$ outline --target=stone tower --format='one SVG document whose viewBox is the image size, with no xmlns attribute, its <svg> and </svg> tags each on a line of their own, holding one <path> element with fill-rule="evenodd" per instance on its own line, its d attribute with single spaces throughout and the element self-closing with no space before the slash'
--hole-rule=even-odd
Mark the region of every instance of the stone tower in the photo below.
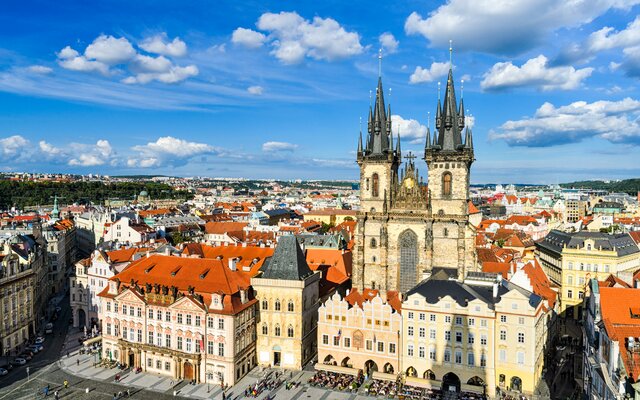
<svg viewBox="0 0 640 400">
<path fill-rule="evenodd" d="M 465 126 L 464 104 L 462 98 L 458 107 L 456 100 L 452 70 L 449 69 L 443 105 L 439 98 L 436 113 L 436 129 L 432 142 L 428 131 L 424 157 L 428 167 L 428 182 L 431 217 L 432 242 L 428 249 L 431 267 L 439 267 L 456 268 L 460 274 L 466 274 L 468 266 L 475 265 L 474 245 L 475 230 L 469 223 L 468 211 L 469 197 L 470 170 L 474 157 L 471 128 L 464 130 Z M 461 136 L 465 132 L 464 143 Z"/>
<path fill-rule="evenodd" d="M 453 83 L 453 74 L 450 70 L 444 103 L 438 102 L 435 134 L 433 144 L 428 131 L 424 157 L 428 167 L 428 187 L 423 182 L 414 161 L 415 157 L 409 153 L 404 169 L 399 172 L 401 161 L 400 139 L 398 135 L 394 150 L 391 130 L 391 116 L 390 107 L 385 111 L 382 82 L 379 77 L 375 105 L 369 112 L 368 131 L 364 146 L 361 132 L 358 144 L 357 161 L 360 167 L 360 209 L 357 215 L 358 222 L 352 280 L 353 286 L 359 289 L 368 288 L 406 292 L 422 280 L 426 273 L 437 267 L 456 269 L 461 279 L 471 269 L 475 269 L 475 231 L 468 220 L 469 182 L 470 167 L 474 159 L 470 128 L 465 131 L 463 104 L 457 105 Z M 465 136 L 464 143 L 461 136 L 464 130 Z"/>
</svg>

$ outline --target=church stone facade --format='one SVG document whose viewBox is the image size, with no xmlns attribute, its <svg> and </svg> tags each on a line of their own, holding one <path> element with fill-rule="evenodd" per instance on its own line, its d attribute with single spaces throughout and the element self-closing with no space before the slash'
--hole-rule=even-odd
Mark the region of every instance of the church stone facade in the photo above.
<svg viewBox="0 0 640 400">
<path fill-rule="evenodd" d="M 369 112 L 367 136 L 365 142 L 360 134 L 356 159 L 360 167 L 360 198 L 361 208 L 357 215 L 358 223 L 357 240 L 352 279 L 354 287 L 361 289 L 367 287 L 384 291 L 397 290 L 406 293 L 434 268 L 446 268 L 456 271 L 459 278 L 463 279 L 467 272 L 476 270 L 475 248 L 475 229 L 469 222 L 468 208 L 470 167 L 474 160 L 471 128 L 465 128 L 464 104 L 456 102 L 452 71 L 450 69 L 443 104 L 439 98 L 433 142 L 428 129 L 424 154 L 428 170 L 428 182 L 424 184 L 411 154 L 407 155 L 403 169 L 400 137 L 396 138 L 395 149 L 391 126 L 391 108 L 385 108 L 382 81 L 379 77 L 375 103 Z"/>
</svg>

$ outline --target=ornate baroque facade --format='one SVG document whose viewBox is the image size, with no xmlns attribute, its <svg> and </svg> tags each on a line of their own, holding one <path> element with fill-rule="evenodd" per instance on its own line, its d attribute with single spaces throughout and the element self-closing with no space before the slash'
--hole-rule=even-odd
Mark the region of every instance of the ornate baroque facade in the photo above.
<svg viewBox="0 0 640 400">
<path fill-rule="evenodd" d="M 402 155 L 399 135 L 394 150 L 390 106 L 385 110 L 382 81 L 379 77 L 375 105 L 369 111 L 368 132 L 364 145 L 361 133 L 358 145 L 357 160 L 360 167 L 360 196 L 361 208 L 357 215 L 358 227 L 353 278 L 353 286 L 361 290 L 366 287 L 383 290 L 398 290 L 405 293 L 423 279 L 424 274 L 436 267 L 455 268 L 460 278 L 476 268 L 474 247 L 475 229 L 469 222 L 469 176 L 474 157 L 471 129 L 465 126 L 464 105 L 462 100 L 457 105 L 452 73 L 450 69 L 443 104 L 439 98 L 433 142 L 428 129 L 424 155 L 428 169 L 428 183 L 424 185 L 414 162 L 414 156 L 409 153 L 404 169 L 400 169 Z M 464 143 L 462 139 L 463 130 L 465 134 Z"/>
</svg>

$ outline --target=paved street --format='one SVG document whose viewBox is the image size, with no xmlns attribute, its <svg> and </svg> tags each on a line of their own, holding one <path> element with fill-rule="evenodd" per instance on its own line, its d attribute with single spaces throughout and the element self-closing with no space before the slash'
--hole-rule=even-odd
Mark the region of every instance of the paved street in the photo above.
<svg viewBox="0 0 640 400">
<path fill-rule="evenodd" d="M 54 334 L 46 335 L 45 349 L 24 366 L 16 367 L 6 376 L 0 378 L 0 400 L 13 400 L 43 398 L 42 390 L 45 386 L 50 385 L 50 395 L 53 400 L 53 392 L 58 391 L 61 399 L 113 399 L 114 394 L 131 390 L 131 398 L 160 400 L 167 399 L 175 399 L 173 392 L 180 398 L 222 399 L 222 390 L 219 386 L 206 384 L 192 385 L 173 382 L 169 377 L 148 373 L 121 372 L 117 369 L 106 369 L 102 367 L 94 367 L 94 357 L 90 355 L 82 355 L 78 354 L 80 331 L 69 326 L 70 311 L 68 297 L 59 298 L 62 311 L 58 319 L 54 324 Z M 287 373 L 286 378 L 301 383 L 296 387 L 288 391 L 283 384 L 272 392 L 266 391 L 256 398 L 259 400 L 271 396 L 281 400 L 314 399 L 330 400 L 337 399 L 344 400 L 371 399 L 371 397 L 310 387 L 306 383 L 314 371 L 300 371 L 293 373 L 292 377 Z M 225 393 L 227 399 L 244 399 L 244 390 L 255 383 L 265 374 L 257 367 Z M 123 373 L 119 383 L 115 382 L 114 377 L 117 372 Z M 63 389 L 63 383 L 65 379 L 69 381 L 69 389 Z M 29 378 L 25 368 L 29 366 Z"/>
</svg>

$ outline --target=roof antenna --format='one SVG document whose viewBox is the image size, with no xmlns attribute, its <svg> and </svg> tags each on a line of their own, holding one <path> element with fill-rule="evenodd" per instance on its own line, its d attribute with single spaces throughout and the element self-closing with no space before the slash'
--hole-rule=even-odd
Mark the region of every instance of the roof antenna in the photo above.
<svg viewBox="0 0 640 400">
<path fill-rule="evenodd" d="M 379 78 L 381 77 L 382 59 L 382 48 L 379 49 L 378 57 L 379 63 L 378 67 L 378 72 Z"/>
<path fill-rule="evenodd" d="M 451 70 L 453 66 L 452 61 L 452 50 L 453 52 L 452 44 L 452 40 L 449 40 L 449 45 L 450 45 L 449 49 L 450 55 L 450 68 Z"/>
</svg>

